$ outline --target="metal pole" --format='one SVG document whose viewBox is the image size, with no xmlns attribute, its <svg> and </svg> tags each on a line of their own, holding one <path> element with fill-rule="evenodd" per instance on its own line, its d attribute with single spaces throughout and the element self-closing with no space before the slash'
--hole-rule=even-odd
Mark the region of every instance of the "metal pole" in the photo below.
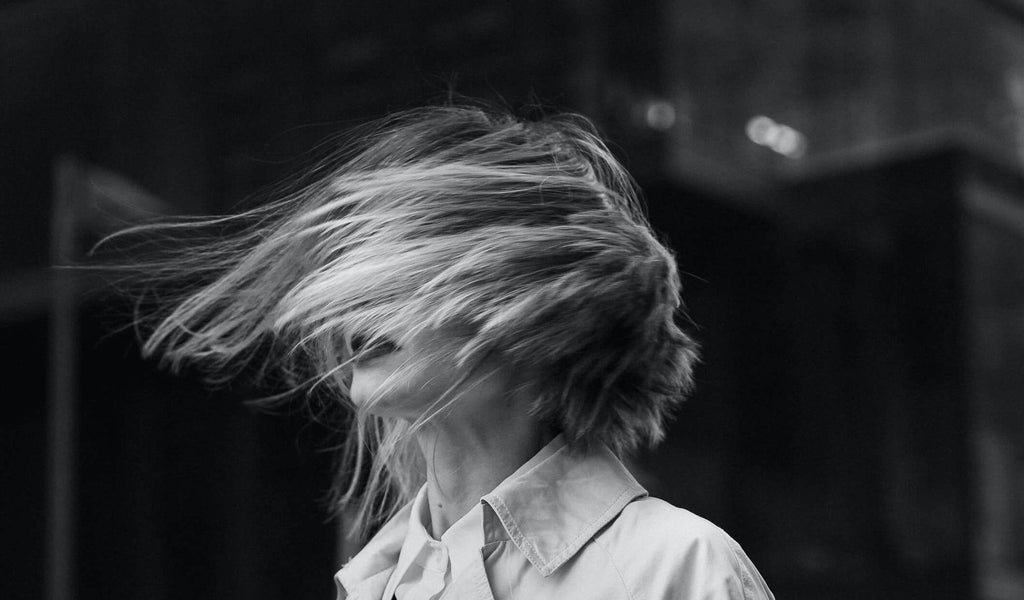
<svg viewBox="0 0 1024 600">
<path fill-rule="evenodd" d="M 71 600 L 74 596 L 75 564 L 75 510 L 76 482 L 75 461 L 77 369 L 77 346 L 75 282 L 70 272 L 57 268 L 52 268 L 50 305 L 48 446 L 49 450 L 45 594 L 46 600 Z M 72 158 L 62 157 L 54 164 L 50 251 L 53 267 L 71 264 L 75 251 L 75 231 L 74 198 L 80 168 Z"/>
</svg>

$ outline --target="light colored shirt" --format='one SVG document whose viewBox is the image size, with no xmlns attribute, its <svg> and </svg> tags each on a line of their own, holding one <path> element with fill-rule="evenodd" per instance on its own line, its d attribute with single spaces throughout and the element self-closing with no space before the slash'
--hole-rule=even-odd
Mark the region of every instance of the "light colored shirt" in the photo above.
<svg viewBox="0 0 1024 600">
<path fill-rule="evenodd" d="M 693 600 L 774 600 L 772 593 L 740 546 L 720 528 L 690 512 L 649 496 L 623 465 L 606 447 L 596 447 L 585 453 L 572 450 L 560 436 L 480 501 L 480 520 L 470 519 L 480 530 L 480 542 L 464 565 L 450 571 L 437 598 L 468 600 L 528 600 L 555 598 L 561 600 L 664 599 Z M 397 574 L 396 590 L 416 559 L 402 559 L 411 528 L 415 500 L 388 522 L 371 541 L 335 575 L 340 600 L 390 600 L 389 585 Z M 409 548 L 423 548 L 414 533 Z M 456 564 L 449 547 L 449 568 Z M 410 549 L 411 557 L 421 554 Z"/>
<path fill-rule="evenodd" d="M 427 488 L 425 484 L 413 500 L 404 541 L 395 567 L 384 590 L 383 598 L 395 598 L 399 600 L 434 600 L 457 579 L 466 575 L 484 543 L 483 526 L 483 503 L 478 504 L 442 534 L 440 541 L 434 539 L 430 533 L 431 525 Z M 548 444 L 507 479 L 517 478 L 544 460 L 559 448 L 560 444 Z"/>
<path fill-rule="evenodd" d="M 399 600 L 436 600 L 453 579 L 463 576 L 469 569 L 484 540 L 482 527 L 483 509 L 479 503 L 443 533 L 440 540 L 434 539 L 430 532 L 431 524 L 426 486 L 423 486 L 413 501 L 405 537 L 396 565 L 384 593 L 385 598 L 395 597 Z"/>
</svg>

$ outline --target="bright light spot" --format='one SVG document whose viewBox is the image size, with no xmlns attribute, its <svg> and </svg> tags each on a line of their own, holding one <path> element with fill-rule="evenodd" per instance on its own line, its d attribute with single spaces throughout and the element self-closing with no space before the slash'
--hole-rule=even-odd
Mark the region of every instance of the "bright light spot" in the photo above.
<svg viewBox="0 0 1024 600">
<path fill-rule="evenodd" d="M 777 134 L 771 148 L 777 152 L 791 158 L 798 158 L 802 156 L 806 149 L 806 141 L 803 135 L 797 131 L 787 126 L 780 126 Z"/>
<path fill-rule="evenodd" d="M 644 116 L 647 126 L 658 131 L 667 131 L 676 123 L 676 111 L 674 106 L 670 102 L 658 100 L 647 103 L 645 114 Z"/>
<path fill-rule="evenodd" d="M 770 118 L 762 115 L 751 118 L 748 122 L 746 129 L 748 138 L 755 143 L 761 145 L 769 144 L 768 137 L 778 125 Z"/>
<path fill-rule="evenodd" d="M 749 120 L 746 127 L 746 133 L 749 139 L 756 144 L 768 147 L 778 153 L 791 158 L 800 158 L 805 154 L 807 146 L 806 137 L 798 131 L 786 125 L 780 124 L 766 116 L 758 115 Z"/>
</svg>

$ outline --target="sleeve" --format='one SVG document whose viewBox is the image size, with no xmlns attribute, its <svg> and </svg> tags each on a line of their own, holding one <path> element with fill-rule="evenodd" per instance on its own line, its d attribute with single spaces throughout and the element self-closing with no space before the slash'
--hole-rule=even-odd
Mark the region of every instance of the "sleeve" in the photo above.
<svg viewBox="0 0 1024 600">
<path fill-rule="evenodd" d="M 764 580 L 752 562 L 737 542 L 730 537 L 723 531 L 719 530 L 720 535 L 725 538 L 726 543 L 731 551 L 732 564 L 730 576 L 739 580 L 741 584 L 742 596 L 743 600 L 774 600 L 774 596 Z"/>
<path fill-rule="evenodd" d="M 656 527 L 647 519 L 629 524 L 636 526 L 631 535 L 620 536 L 608 548 L 626 581 L 632 598 L 638 600 L 774 600 L 774 596 L 752 562 L 737 542 L 720 528 L 709 522 L 684 511 L 679 510 L 666 519 L 659 519 Z"/>
<path fill-rule="evenodd" d="M 647 589 L 637 596 L 653 600 L 669 599 L 704 600 L 775 600 L 756 568 L 740 546 L 722 530 L 715 528 L 689 540 L 684 544 L 666 549 L 663 559 L 655 558 L 651 577 L 643 586 Z"/>
</svg>

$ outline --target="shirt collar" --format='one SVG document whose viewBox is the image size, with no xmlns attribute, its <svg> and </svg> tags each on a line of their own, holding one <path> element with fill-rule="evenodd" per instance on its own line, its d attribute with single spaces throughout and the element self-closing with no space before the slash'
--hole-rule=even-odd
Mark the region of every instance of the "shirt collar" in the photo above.
<svg viewBox="0 0 1024 600">
<path fill-rule="evenodd" d="M 452 577 L 458 577 L 478 553 L 483 544 L 482 523 L 482 507 L 478 505 L 449 527 L 442 535 L 440 541 L 434 539 L 428 528 L 430 523 L 430 515 L 427 500 L 427 488 L 424 484 L 413 501 L 409 516 L 408 525 L 396 568 L 396 573 L 403 573 L 413 561 L 426 570 L 444 574 L 448 569 L 450 560 Z"/>
<path fill-rule="evenodd" d="M 604 444 L 595 444 L 587 451 L 573 449 L 560 434 L 530 460 L 481 499 L 484 544 L 507 539 L 512 541 L 520 551 L 543 576 L 548 576 L 573 556 L 603 527 L 613 520 L 629 502 L 648 493 Z M 337 583 L 351 594 L 362 586 L 379 583 L 381 587 L 395 567 L 405 542 L 413 501 L 395 515 L 335 577 Z"/>
<path fill-rule="evenodd" d="M 603 444 L 596 444 L 585 452 L 568 445 L 563 436 L 558 436 L 537 455 L 481 500 L 488 509 L 484 515 L 485 543 L 495 541 L 504 533 L 543 576 L 548 576 L 573 556 L 603 527 L 613 520 L 629 502 L 647 493 L 615 455 Z M 501 528 L 494 526 L 496 520 Z"/>
</svg>

